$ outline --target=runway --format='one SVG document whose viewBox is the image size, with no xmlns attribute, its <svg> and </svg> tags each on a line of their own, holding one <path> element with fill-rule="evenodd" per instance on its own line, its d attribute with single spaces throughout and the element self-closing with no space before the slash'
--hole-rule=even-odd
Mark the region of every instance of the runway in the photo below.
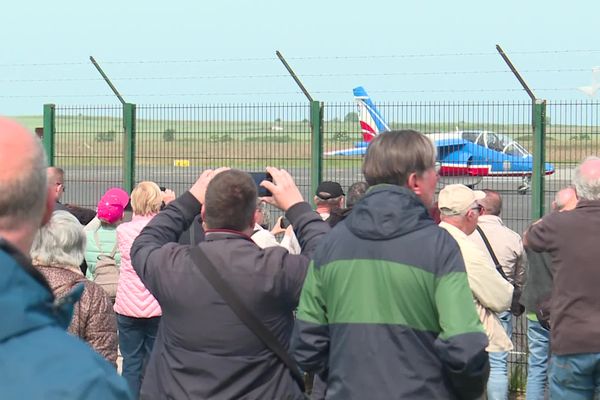
<svg viewBox="0 0 600 400">
<path fill-rule="evenodd" d="M 122 170 L 117 167 L 76 167 L 66 169 L 66 192 L 63 198 L 63 203 L 71 203 L 91 208 L 95 207 L 102 194 L 109 188 L 115 186 L 122 186 Z M 503 210 L 501 215 L 507 226 L 518 232 L 522 232 L 531 222 L 531 191 L 523 195 L 517 193 L 517 188 L 521 182 L 521 178 L 515 177 L 486 177 L 475 188 L 480 189 L 486 188 L 499 191 L 503 198 Z M 189 188 L 200 174 L 203 169 L 192 167 L 185 168 L 171 167 L 144 167 L 136 170 L 136 181 L 151 180 L 158 184 L 173 189 L 178 195 Z M 545 207 L 548 211 L 555 192 L 571 183 L 573 168 L 565 167 L 557 170 L 556 173 L 545 178 Z M 324 168 L 323 180 L 331 180 L 338 181 L 345 190 L 353 183 L 364 179 L 359 169 L 341 168 Z M 310 172 L 308 168 L 293 168 L 288 171 L 293 175 L 306 200 L 310 202 L 312 198 L 310 191 Z M 444 177 L 438 184 L 438 190 L 443 187 Z"/>
</svg>

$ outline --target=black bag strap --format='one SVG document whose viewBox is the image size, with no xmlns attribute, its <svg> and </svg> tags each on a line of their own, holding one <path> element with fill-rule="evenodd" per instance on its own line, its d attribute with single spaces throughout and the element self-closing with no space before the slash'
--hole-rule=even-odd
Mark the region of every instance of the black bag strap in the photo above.
<svg viewBox="0 0 600 400">
<path fill-rule="evenodd" d="M 508 277 L 507 277 L 502 268 L 491 246 L 487 237 L 483 231 L 478 225 L 476 228 L 484 242 L 489 253 L 492 258 L 493 261 L 497 270 L 500 274 L 505 280 L 509 281 Z"/>
<path fill-rule="evenodd" d="M 290 370 L 294 379 L 302 391 L 305 392 L 304 379 L 296 364 L 292 359 L 288 352 L 274 334 L 245 306 L 241 300 L 224 280 L 218 272 L 214 265 L 199 246 L 192 246 L 191 251 L 191 255 L 192 259 L 207 280 L 226 302 L 243 323 L 272 351 L 277 355 L 280 359 Z"/>
</svg>

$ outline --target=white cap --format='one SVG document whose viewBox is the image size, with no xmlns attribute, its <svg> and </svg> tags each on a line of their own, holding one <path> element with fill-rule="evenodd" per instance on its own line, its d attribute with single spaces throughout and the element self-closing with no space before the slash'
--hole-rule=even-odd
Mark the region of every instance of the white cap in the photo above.
<svg viewBox="0 0 600 400">
<path fill-rule="evenodd" d="M 471 189 L 464 185 L 460 184 L 452 184 L 446 186 L 440 191 L 438 201 L 438 207 L 443 215 L 462 215 L 478 200 L 480 200 L 486 197 L 485 192 Z"/>
</svg>

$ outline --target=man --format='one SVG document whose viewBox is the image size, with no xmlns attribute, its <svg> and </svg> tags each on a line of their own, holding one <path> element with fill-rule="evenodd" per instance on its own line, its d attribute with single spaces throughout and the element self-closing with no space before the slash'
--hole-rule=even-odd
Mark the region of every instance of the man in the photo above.
<svg viewBox="0 0 600 400">
<path fill-rule="evenodd" d="M 354 206 L 364 195 L 368 189 L 368 184 L 363 181 L 352 183 L 352 185 L 348 188 L 348 193 L 346 197 L 346 207 L 332 210 L 331 214 L 327 220 L 332 228 L 338 223 L 345 219 L 351 212 Z"/>
<path fill-rule="evenodd" d="M 426 208 L 432 204 L 438 177 L 434 166 L 436 155 L 432 141 L 418 131 L 387 131 L 377 136 L 369 145 L 362 170 L 370 189 L 342 224 L 338 224 L 322 241 L 307 274 L 298 310 L 293 350 L 296 359 L 303 370 L 319 373 L 327 384 L 327 399 L 381 399 L 400 398 L 423 399 L 472 399 L 482 395 L 488 374 L 487 340 L 475 311 L 459 248 L 449 234 L 437 226 L 428 215 Z"/>
<path fill-rule="evenodd" d="M 80 399 L 126 399 L 131 398 L 125 381 L 118 376 L 114 368 L 86 344 L 65 331 L 70 322 L 74 303 L 82 293 L 80 289 L 66 297 L 64 302 L 55 302 L 50 287 L 43 277 L 32 265 L 28 255 L 34 238 L 40 226 L 49 220 L 55 203 L 54 190 L 47 185 L 45 157 L 39 139 L 15 122 L 4 118 L 0 118 L 0 312 L 2 318 L 0 325 L 0 386 L 2 399 Z"/>
<path fill-rule="evenodd" d="M 473 190 L 461 184 L 452 184 L 445 187 L 440 192 L 438 202 L 442 221 L 439 226 L 445 229 L 458 242 L 465 264 L 469 285 L 471 289 L 479 315 L 489 339 L 488 352 L 497 352 L 508 351 L 512 349 L 512 343 L 499 321 L 495 313 L 507 310 L 510 306 L 514 287 L 500 275 L 494 266 L 489 261 L 488 255 L 478 248 L 468 239 L 468 235 L 472 234 L 476 228 L 481 207 L 477 202 L 485 198 L 485 193 Z"/>
<path fill-rule="evenodd" d="M 318 186 L 313 200 L 316 206 L 316 210 L 321 216 L 323 220 L 327 220 L 333 210 L 340 209 L 344 207 L 345 194 L 340 184 L 332 181 L 323 181 Z"/>
<path fill-rule="evenodd" d="M 259 399 L 301 398 L 301 393 L 289 370 L 267 346 L 244 324 L 204 277 L 190 255 L 191 247 L 174 243 L 199 212 L 205 225 L 205 239 L 199 246 L 214 264 L 223 278 L 253 314 L 287 347 L 293 326 L 293 317 L 311 255 L 329 227 L 302 197 L 291 176 L 283 170 L 268 168 L 274 183 L 263 181 L 262 185 L 273 193 L 270 203 L 282 209 L 295 228 L 303 249 L 303 255 L 291 255 L 281 246 L 262 249 L 250 239 L 256 221 L 257 193 L 256 184 L 249 174 L 236 170 L 205 171 L 190 190 L 171 203 L 149 223 L 134 242 L 131 252 L 133 266 L 145 285 L 160 303 L 163 314 L 153 352 L 142 384 L 141 397 L 147 399 L 173 398 L 232 399 L 236 398 Z"/>
<path fill-rule="evenodd" d="M 46 173 L 47 171 L 47 179 L 50 190 L 53 194 L 55 201 L 54 210 L 59 210 L 68 211 L 65 205 L 60 202 L 61 198 L 64 193 L 65 189 L 64 176 L 64 170 L 60 168 L 56 167 L 48 167 Z"/>
<path fill-rule="evenodd" d="M 540 306 L 550 297 L 553 284 L 552 259 L 547 252 L 539 253 L 527 248 L 528 264 L 527 277 L 520 302 L 525 306 L 527 321 L 528 364 L 526 394 L 527 400 L 544 400 L 547 384 L 548 357 L 550 352 L 550 331 L 539 322 L 536 313 L 540 310 Z M 558 191 L 551 206 L 553 212 L 560 212 L 569 211 L 575 208 L 577 204 L 577 196 L 574 187 L 568 187 Z"/>
<path fill-rule="evenodd" d="M 579 200 L 576 207 L 569 212 L 551 213 L 529 228 L 525 237 L 525 245 L 538 252 L 548 252 L 552 256 L 554 273 L 552 297 L 550 303 L 551 348 L 552 358 L 549 373 L 549 389 L 551 398 L 572 399 L 593 398 L 600 390 L 600 316 L 598 312 L 600 305 L 600 269 L 597 264 L 600 257 L 600 247 L 597 242 L 600 235 L 600 157 L 589 157 L 576 168 L 573 180 Z"/>
<path fill-rule="evenodd" d="M 481 212 L 478 219 L 478 225 L 486 237 L 508 281 L 514 286 L 514 290 L 520 293 L 524 282 L 526 261 L 526 257 L 521 238 L 519 234 L 506 227 L 500 216 L 502 209 L 502 197 L 498 192 L 487 189 L 483 190 L 485 197 L 477 201 L 481 208 Z M 490 377 L 488 381 L 487 394 L 489 400 L 508 400 L 508 373 L 507 368 L 508 352 L 491 352 L 490 357 Z M 487 257 L 490 265 L 496 265 L 480 233 L 476 230 L 468 237 Z M 505 310 L 498 313 L 498 317 L 509 338 L 512 334 L 512 311 L 520 315 L 519 310 Z M 517 299 L 513 297 L 513 303 L 518 307 Z"/>
</svg>

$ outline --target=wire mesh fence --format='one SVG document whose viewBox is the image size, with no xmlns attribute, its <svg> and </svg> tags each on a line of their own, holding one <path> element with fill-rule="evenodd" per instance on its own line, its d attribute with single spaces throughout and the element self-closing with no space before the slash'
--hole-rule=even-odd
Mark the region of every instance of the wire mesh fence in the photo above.
<svg viewBox="0 0 600 400">
<path fill-rule="evenodd" d="M 306 199 L 311 200 L 311 164 L 316 157 L 322 160 L 322 179 L 338 181 L 345 190 L 354 182 L 365 180 L 361 171 L 362 155 L 330 155 L 341 150 L 355 147 L 363 141 L 355 104 L 347 103 L 325 103 L 321 120 L 313 120 L 309 104 L 137 105 L 134 133 L 128 136 L 124 122 L 123 109 L 119 106 L 56 106 L 53 164 L 66 170 L 67 190 L 64 201 L 92 208 L 108 187 L 124 185 L 126 173 L 132 173 L 134 183 L 149 179 L 182 194 L 204 169 L 227 166 L 248 171 L 262 171 L 269 165 L 286 169 L 292 173 Z M 527 102 L 413 103 L 376 104 L 391 129 L 415 129 L 429 135 L 437 144 L 439 158 L 449 165 L 457 162 L 452 157 L 469 146 L 472 163 L 476 150 L 495 174 L 476 176 L 442 172 L 438 189 L 449 183 L 458 183 L 469 177 L 476 187 L 497 190 L 503 198 L 502 219 L 513 230 L 521 234 L 530 223 L 533 207 L 531 191 L 522 189 L 533 173 L 530 161 L 526 170 L 513 170 L 518 163 L 512 156 L 524 158 L 533 152 L 532 105 Z M 547 106 L 545 129 L 545 156 L 552 169 L 545 179 L 545 195 L 541 200 L 545 209 L 549 211 L 555 192 L 571 183 L 575 166 L 587 156 L 600 154 L 600 102 L 550 102 Z M 515 346 L 509 357 L 512 390 L 523 390 L 526 379 L 527 359 L 526 318 L 514 319 L 513 342 Z M 317 153 L 311 145 L 311 130 L 316 124 L 321 128 L 323 149 Z M 135 170 L 126 171 L 124 150 L 132 148 Z M 133 141 L 133 147 L 124 146 L 128 137 Z M 443 140 L 455 140 L 444 148 Z"/>
<path fill-rule="evenodd" d="M 121 106 L 58 106 L 56 110 L 54 140 L 54 159 L 53 164 L 62 168 L 66 171 L 66 189 L 63 201 L 94 208 L 106 188 L 122 185 L 123 143 L 123 122 Z"/>
</svg>

